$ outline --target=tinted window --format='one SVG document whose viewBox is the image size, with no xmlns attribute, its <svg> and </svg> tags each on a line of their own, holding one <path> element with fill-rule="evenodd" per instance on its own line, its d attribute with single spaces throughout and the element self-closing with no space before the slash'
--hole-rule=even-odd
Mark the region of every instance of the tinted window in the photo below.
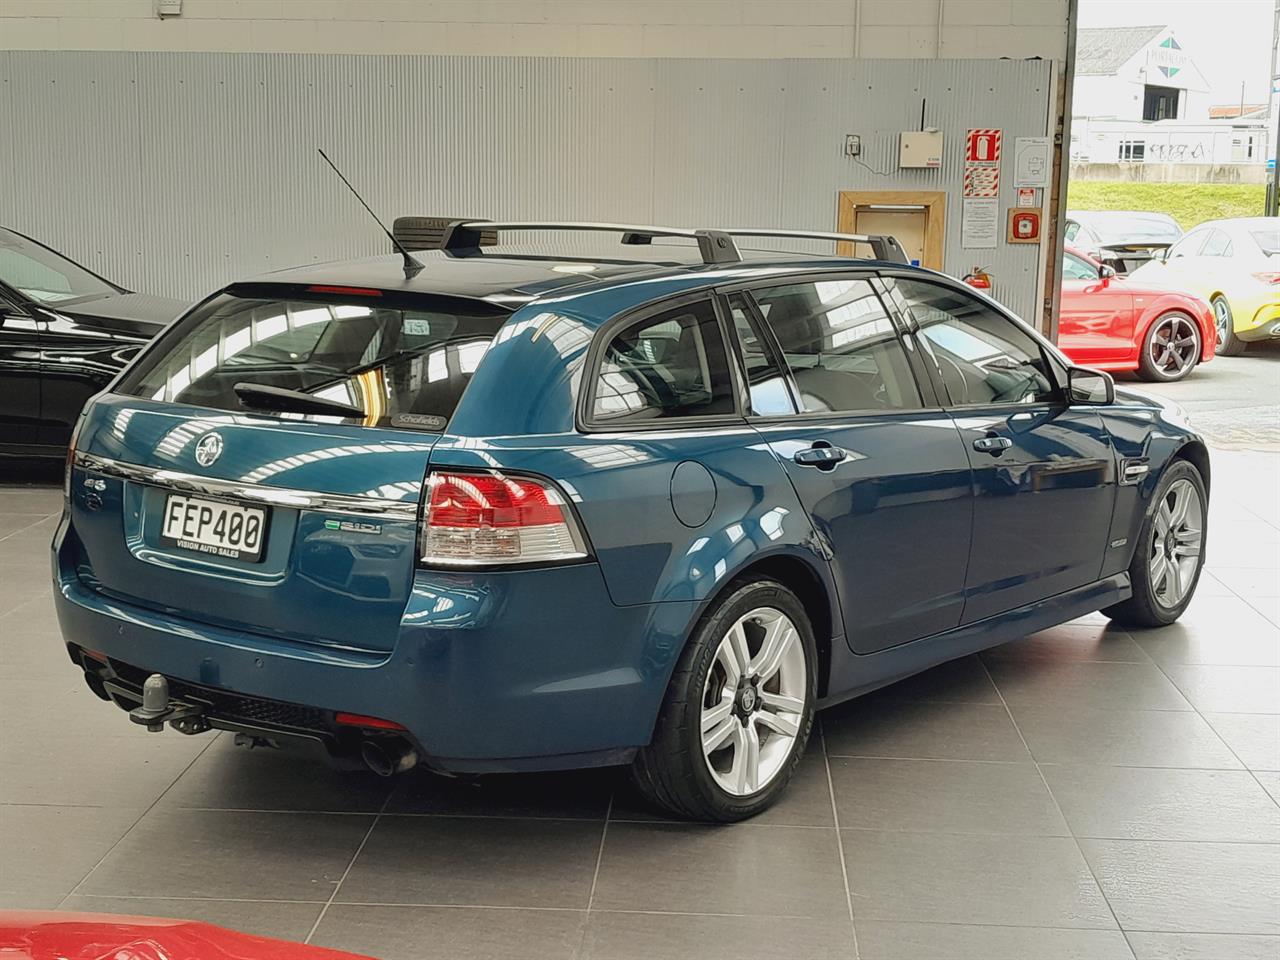
<svg viewBox="0 0 1280 960">
<path fill-rule="evenodd" d="M 1227 234 L 1220 230 L 1213 230 L 1201 251 L 1201 256 L 1210 257 L 1222 257 L 1231 255 L 1231 241 Z"/>
<path fill-rule="evenodd" d="M 593 399 L 592 416 L 597 422 L 624 423 L 734 413 L 735 407 L 725 346 L 711 301 L 703 299 L 633 323 L 611 337 L 603 353 Z"/>
<path fill-rule="evenodd" d="M 757 327 L 757 321 L 742 295 L 733 295 L 729 301 L 736 334 L 743 356 L 749 390 L 752 413 L 762 416 L 794 414 L 795 409 L 784 375 L 772 353 L 766 345 L 763 334 Z"/>
<path fill-rule="evenodd" d="M 793 376 L 804 412 L 847 412 L 921 408 L 922 400 L 896 329 L 868 281 L 851 279 L 799 283 L 751 291 L 781 348 Z"/>
<path fill-rule="evenodd" d="M 965 293 L 935 284 L 900 279 L 896 286 L 904 296 L 936 361 L 952 403 L 956 405 L 1033 403 L 1057 399 L 1058 394 L 1039 344 L 1025 331 L 990 307 Z"/>
<path fill-rule="evenodd" d="M 1197 230 L 1186 235 L 1171 247 L 1168 253 L 1168 259 L 1196 256 L 1203 245 L 1208 235 L 1208 230 Z"/>
<path fill-rule="evenodd" d="M 442 429 L 508 313 L 477 302 L 422 298 L 422 306 L 385 306 L 375 300 L 281 299 L 224 294 L 198 308 L 152 350 L 120 385 L 121 393 L 240 412 L 246 409 L 232 389 L 239 383 L 261 384 L 295 390 L 350 404 L 366 412 L 365 424 Z M 396 418 L 408 414 L 421 418 L 411 421 Z"/>
<path fill-rule="evenodd" d="M 1065 253 L 1063 261 L 1063 279 L 1097 280 L 1099 276 L 1097 270 L 1086 261 L 1069 253 Z"/>
<path fill-rule="evenodd" d="M 1280 223 L 1276 227 L 1269 229 L 1251 230 L 1250 235 L 1265 255 L 1273 256 L 1280 253 Z"/>
<path fill-rule="evenodd" d="M 93 297 L 112 295 L 117 292 L 113 287 L 75 264 L 41 246 L 8 231 L 0 230 L 0 279 L 35 302 L 55 304 Z"/>
</svg>

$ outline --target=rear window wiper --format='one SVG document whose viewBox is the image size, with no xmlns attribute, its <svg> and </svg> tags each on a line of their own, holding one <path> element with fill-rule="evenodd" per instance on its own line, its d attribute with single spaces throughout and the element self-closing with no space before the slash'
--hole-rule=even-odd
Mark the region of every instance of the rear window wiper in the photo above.
<svg viewBox="0 0 1280 960">
<path fill-rule="evenodd" d="M 296 390 L 241 381 L 233 386 L 234 393 L 245 406 L 259 409 L 322 415 L 333 415 L 349 418 L 363 419 L 366 415 L 364 410 L 349 404 Z"/>
</svg>

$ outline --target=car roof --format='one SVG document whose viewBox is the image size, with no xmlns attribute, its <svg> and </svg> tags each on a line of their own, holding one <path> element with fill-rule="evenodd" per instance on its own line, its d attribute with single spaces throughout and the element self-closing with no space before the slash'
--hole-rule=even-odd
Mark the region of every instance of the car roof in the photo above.
<svg viewBox="0 0 1280 960">
<path fill-rule="evenodd" d="M 354 287 L 415 294 L 452 296 L 479 299 L 514 307 L 550 298 L 561 300 L 638 286 L 653 291 L 652 299 L 671 291 L 662 281 L 676 281 L 681 290 L 707 287 L 750 277 L 827 269 L 878 268 L 912 269 L 903 264 L 853 258 L 742 249 L 743 260 L 725 264 L 703 264 L 694 245 L 656 244 L 645 245 L 647 260 L 551 253 L 547 248 L 488 247 L 461 257 L 435 250 L 412 253 L 424 268 L 411 278 L 405 278 L 401 256 L 393 254 L 289 268 L 254 277 L 243 282 L 317 286 Z"/>
</svg>

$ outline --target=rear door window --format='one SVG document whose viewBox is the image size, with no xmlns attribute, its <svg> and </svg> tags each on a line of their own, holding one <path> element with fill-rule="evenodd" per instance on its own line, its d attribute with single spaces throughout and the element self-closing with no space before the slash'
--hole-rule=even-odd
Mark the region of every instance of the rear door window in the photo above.
<svg viewBox="0 0 1280 960">
<path fill-rule="evenodd" d="M 804 413 L 857 412 L 919 409 L 924 406 L 903 345 L 893 323 L 869 282 L 863 279 L 832 279 L 751 290 L 781 350 L 798 391 Z"/>
<path fill-rule="evenodd" d="M 347 404 L 365 412 L 364 425 L 442 430 L 509 312 L 462 298 L 313 297 L 305 293 L 280 298 L 263 289 L 235 288 L 198 307 L 155 345 L 117 388 L 127 395 L 238 412 L 250 410 L 234 390 L 238 383 L 281 388 Z M 317 415 L 283 412 L 275 414 L 293 419 Z"/>
<path fill-rule="evenodd" d="M 598 424 L 628 424 L 733 414 L 736 408 L 725 343 L 713 304 L 705 298 L 633 322 L 610 336 L 603 352 L 591 399 L 591 419 Z"/>
</svg>

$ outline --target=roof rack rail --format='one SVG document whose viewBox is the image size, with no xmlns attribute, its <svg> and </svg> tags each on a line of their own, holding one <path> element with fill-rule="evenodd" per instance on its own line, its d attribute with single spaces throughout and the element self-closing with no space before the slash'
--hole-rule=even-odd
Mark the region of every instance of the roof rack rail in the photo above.
<svg viewBox="0 0 1280 960">
<path fill-rule="evenodd" d="M 871 247 L 875 259 L 888 262 L 909 263 L 910 261 L 902 247 L 893 235 L 869 234 L 854 234 L 834 232 L 793 230 L 766 228 L 728 228 L 721 231 L 731 237 L 755 237 L 814 240 L 827 240 L 839 242 L 864 243 Z"/>
<path fill-rule="evenodd" d="M 876 259 L 891 262 L 909 262 L 901 246 L 893 236 L 800 231 L 764 228 L 710 229 L 695 229 L 661 226 L 592 222 L 552 221 L 518 221 L 461 220 L 450 223 L 445 229 L 438 248 L 444 251 L 464 255 L 477 252 L 482 243 L 487 245 L 493 235 L 498 231 L 545 230 L 581 231 L 621 233 L 623 245 L 649 245 L 655 237 L 676 237 L 693 239 L 697 242 L 704 264 L 724 264 L 741 262 L 742 256 L 733 238 L 737 236 L 816 240 L 861 243 L 869 244 Z"/>
</svg>

